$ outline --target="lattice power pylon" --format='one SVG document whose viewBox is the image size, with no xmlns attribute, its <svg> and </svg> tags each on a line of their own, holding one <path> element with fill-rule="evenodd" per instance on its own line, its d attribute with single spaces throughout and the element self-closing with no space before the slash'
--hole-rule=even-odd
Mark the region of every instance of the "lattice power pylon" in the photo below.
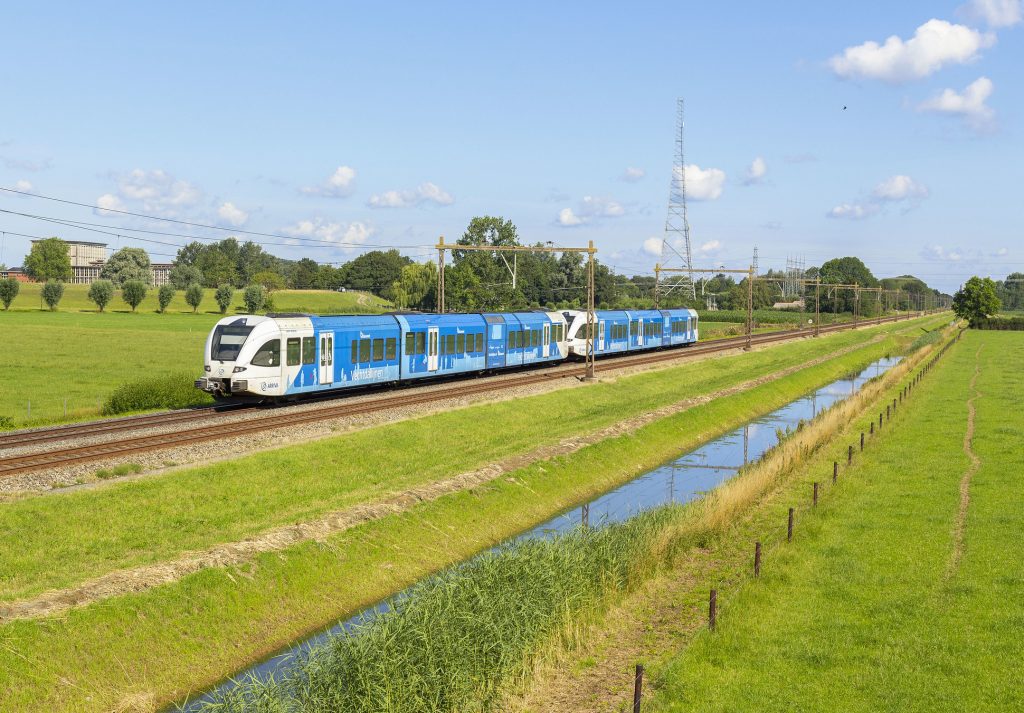
<svg viewBox="0 0 1024 713">
<path fill-rule="evenodd" d="M 692 300 L 696 299 L 696 294 L 692 271 L 692 258 L 690 228 L 688 221 L 687 206 L 684 143 L 684 100 L 680 98 L 677 104 L 677 133 L 674 162 L 670 186 L 668 209 L 659 263 L 660 267 L 683 268 L 677 278 L 668 284 L 656 284 L 656 304 L 660 302 L 660 298 L 674 291 L 681 291 Z"/>
</svg>

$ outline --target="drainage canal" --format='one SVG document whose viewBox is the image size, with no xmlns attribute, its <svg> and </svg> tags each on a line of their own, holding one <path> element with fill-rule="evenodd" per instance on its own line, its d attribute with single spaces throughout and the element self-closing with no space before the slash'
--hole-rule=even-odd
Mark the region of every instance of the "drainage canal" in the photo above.
<svg viewBox="0 0 1024 713">
<path fill-rule="evenodd" d="M 743 466 L 756 461 L 802 422 L 809 421 L 822 411 L 856 393 L 867 381 L 883 374 L 898 363 L 902 357 L 887 357 L 874 362 L 859 373 L 833 382 L 764 416 L 721 436 L 582 505 L 565 512 L 519 535 L 516 539 L 547 537 L 582 525 L 593 526 L 624 521 L 646 510 L 670 503 L 684 503 L 694 500 L 730 478 Z M 390 608 L 389 602 L 402 596 L 402 592 L 322 632 L 289 646 L 261 662 L 236 674 L 209 691 L 167 710 L 194 713 L 225 690 L 255 679 L 264 679 L 283 672 L 295 656 L 321 645 L 330 637 Z"/>
</svg>

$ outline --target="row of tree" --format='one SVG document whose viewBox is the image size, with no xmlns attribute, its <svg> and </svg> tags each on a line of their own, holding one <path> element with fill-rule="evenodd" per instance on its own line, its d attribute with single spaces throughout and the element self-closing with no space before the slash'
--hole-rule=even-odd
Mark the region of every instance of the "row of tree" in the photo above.
<svg viewBox="0 0 1024 713">
<path fill-rule="evenodd" d="M 266 295 L 280 289 L 347 289 L 368 291 L 395 303 L 399 308 L 429 311 L 437 307 L 437 265 L 433 262 L 417 263 L 393 250 L 367 252 L 340 266 L 320 264 L 309 258 L 292 261 L 272 256 L 257 243 L 230 238 L 212 243 L 191 242 L 178 250 L 170 274 L 171 286 L 187 292 L 192 285 L 216 289 L 260 287 Z M 515 224 L 501 217 L 475 217 L 453 247 L 445 273 L 446 308 L 457 312 L 539 308 L 560 309 L 585 306 L 587 294 L 587 263 L 580 253 L 508 253 L 459 250 L 459 246 L 522 247 Z M 858 257 L 839 257 L 805 271 L 804 278 L 821 278 L 820 309 L 827 312 L 858 312 L 870 317 L 888 308 L 909 309 L 922 303 L 922 296 L 946 297 L 912 275 L 878 280 Z M 623 277 L 595 259 L 595 303 L 602 308 L 645 308 L 651 306 L 656 282 L 652 276 Z M 699 281 L 697 300 L 690 299 L 683 290 L 670 290 L 662 301 L 663 306 L 703 308 L 710 295 L 720 309 L 746 309 L 748 280 L 721 274 Z M 118 290 L 131 282 L 153 284 L 149 256 L 139 248 L 124 248 L 115 252 L 102 268 L 100 276 Z M 69 279 L 71 270 L 66 244 L 55 238 L 36 242 L 25 262 L 25 271 L 40 281 Z M 754 309 L 768 308 L 780 300 L 784 273 L 769 271 L 754 281 L 752 292 Z M 827 284 L 856 284 L 864 288 L 899 289 L 899 298 L 861 292 L 858 303 L 854 290 L 831 288 Z M 1024 305 L 1024 280 L 1015 283 L 1012 276 L 998 288 L 1014 294 L 1003 303 Z M 814 289 L 807 288 L 806 309 L 813 310 Z"/>
</svg>

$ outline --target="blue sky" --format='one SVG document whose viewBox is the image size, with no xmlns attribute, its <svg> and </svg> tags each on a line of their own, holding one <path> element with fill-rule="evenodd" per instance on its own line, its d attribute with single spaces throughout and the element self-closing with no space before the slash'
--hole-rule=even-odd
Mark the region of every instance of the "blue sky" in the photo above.
<svg viewBox="0 0 1024 713">
<path fill-rule="evenodd" d="M 756 244 L 764 267 L 782 267 L 787 256 L 804 256 L 809 265 L 837 255 L 860 254 L 878 276 L 911 272 L 944 289 L 954 289 L 966 276 L 1024 270 L 1024 201 L 1018 196 L 1024 164 L 1021 0 L 966 0 L 947 3 L 394 3 L 387 5 L 227 3 L 21 5 L 0 27 L 0 186 L 111 208 L 323 242 L 268 247 L 279 255 L 340 262 L 377 245 L 396 245 L 424 260 L 439 234 L 455 240 L 473 215 L 498 214 L 515 221 L 523 239 L 575 246 L 594 239 L 602 259 L 626 274 L 652 271 L 663 230 L 672 165 L 676 97 L 687 99 L 686 156 L 695 265 L 745 267 Z M 231 232 L 199 230 L 0 192 L 0 210 L 97 223 L 123 235 L 140 228 L 221 237 Z M 146 246 L 161 261 L 175 248 L 104 236 L 0 212 L 0 231 Z M 29 239 L 7 234 L 0 261 L 19 265 Z"/>
</svg>

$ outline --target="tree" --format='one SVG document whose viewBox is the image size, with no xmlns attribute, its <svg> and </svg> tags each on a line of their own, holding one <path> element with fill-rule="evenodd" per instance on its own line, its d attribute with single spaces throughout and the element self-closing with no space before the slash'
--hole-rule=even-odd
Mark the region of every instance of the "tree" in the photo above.
<svg viewBox="0 0 1024 713">
<path fill-rule="evenodd" d="M 266 294 L 263 287 L 257 284 L 247 286 L 243 294 L 243 299 L 245 306 L 246 312 L 250 314 L 256 314 L 263 308 L 266 298 Z"/>
<path fill-rule="evenodd" d="M 858 257 L 844 257 L 827 261 L 820 267 L 819 274 L 822 282 L 821 293 L 821 311 L 830 311 L 853 312 L 855 304 L 855 293 L 853 289 L 840 288 L 829 290 L 826 283 L 841 284 L 856 284 L 862 287 L 874 287 L 878 285 L 878 281 L 867 267 Z"/>
<path fill-rule="evenodd" d="M 66 281 L 72 278 L 72 269 L 67 244 L 61 239 L 55 237 L 33 242 L 29 255 L 24 259 L 24 269 L 26 273 L 37 281 L 46 282 L 53 280 L 60 281 Z"/>
<path fill-rule="evenodd" d="M 64 283 L 56 280 L 49 280 L 44 285 L 41 292 L 42 299 L 47 304 L 51 311 L 56 311 L 57 306 L 62 298 L 64 291 Z"/>
<path fill-rule="evenodd" d="M 112 298 L 114 293 L 114 287 L 111 281 L 102 279 L 96 281 L 91 284 L 87 295 L 89 300 L 95 303 L 102 313 Z"/>
<path fill-rule="evenodd" d="M 3 303 L 5 311 L 9 310 L 11 304 L 20 291 L 20 283 L 14 278 L 0 279 L 0 300 Z"/>
<path fill-rule="evenodd" d="M 101 279 L 110 280 L 116 288 L 122 288 L 128 281 L 137 281 L 149 286 L 152 282 L 151 263 L 148 255 L 143 249 L 126 247 L 116 251 L 104 265 L 100 273 Z"/>
<path fill-rule="evenodd" d="M 996 283 L 990 278 L 981 278 L 973 275 L 962 288 L 955 293 L 952 304 L 954 313 L 961 319 L 967 319 L 972 326 L 976 326 L 980 321 L 995 314 L 999 311 L 1001 304 L 996 292 Z"/>
<path fill-rule="evenodd" d="M 289 277 L 292 289 L 309 289 L 312 287 L 318 271 L 318 266 L 316 262 L 309 258 L 302 258 L 291 266 Z"/>
<path fill-rule="evenodd" d="M 139 304 L 144 300 L 148 289 L 146 284 L 140 280 L 129 280 L 122 285 L 122 298 L 131 308 L 134 313 Z"/>
<path fill-rule="evenodd" d="M 286 283 L 283 277 L 278 273 L 271 270 L 264 270 L 255 274 L 252 279 L 252 283 L 261 285 L 268 293 L 278 290 L 285 289 Z"/>
<path fill-rule="evenodd" d="M 1005 281 L 996 282 L 997 292 L 1004 310 L 1019 310 L 1024 309 L 1024 273 L 1019 272 L 1009 273 Z"/>
<path fill-rule="evenodd" d="M 396 304 L 402 308 L 423 310 L 427 311 L 435 309 L 436 301 L 436 291 L 437 269 L 433 262 L 415 263 L 403 267 L 399 280 L 394 283 L 391 290 L 392 296 Z"/>
<path fill-rule="evenodd" d="M 178 250 L 174 262 L 175 265 L 182 265 L 196 267 L 200 256 L 207 246 L 202 243 L 197 241 L 192 241 Z"/>
<path fill-rule="evenodd" d="M 237 272 L 234 258 L 221 250 L 216 246 L 208 246 L 201 254 L 196 265 L 203 275 L 203 284 L 208 287 L 215 287 L 221 284 L 233 284 L 237 278 Z"/>
<path fill-rule="evenodd" d="M 201 284 L 203 280 L 203 274 L 198 268 L 190 264 L 176 263 L 172 268 L 169 275 L 169 279 L 174 288 L 183 290 L 192 284 Z"/>
<path fill-rule="evenodd" d="M 390 291 L 395 282 L 400 279 L 403 267 L 412 263 L 410 259 L 401 255 L 398 250 L 393 249 L 386 251 L 370 251 L 343 265 L 340 271 L 340 284 L 349 289 L 367 291 L 386 298 L 391 296 Z"/>
<path fill-rule="evenodd" d="M 215 299 L 220 309 L 221 314 L 225 314 L 231 303 L 234 293 L 234 289 L 231 284 L 225 283 L 218 286 L 215 293 Z"/>
<path fill-rule="evenodd" d="M 193 308 L 193 312 L 195 313 L 200 305 L 204 296 L 204 291 L 201 285 L 197 283 L 190 284 L 185 291 L 185 300 L 187 304 Z"/>
<path fill-rule="evenodd" d="M 160 287 L 158 293 L 159 312 L 165 313 L 167 308 L 173 299 L 176 292 L 175 287 L 169 284 L 165 284 Z"/>
</svg>

